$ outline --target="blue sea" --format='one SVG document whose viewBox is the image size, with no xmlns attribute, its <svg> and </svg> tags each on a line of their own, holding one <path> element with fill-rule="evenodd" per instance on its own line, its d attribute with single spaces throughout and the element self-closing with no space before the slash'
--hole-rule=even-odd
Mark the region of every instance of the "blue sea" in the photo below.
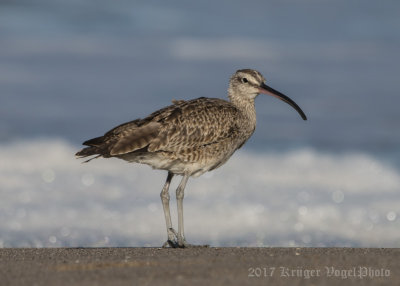
<svg viewBox="0 0 400 286">
<path fill-rule="evenodd" d="M 202 96 L 226 98 L 229 77 L 239 68 L 252 68 L 262 72 L 269 85 L 292 98 L 307 113 L 308 121 L 303 121 L 291 107 L 275 98 L 261 95 L 256 99 L 257 127 L 255 134 L 224 166 L 199 178 L 189 180 L 185 197 L 185 229 L 188 242 L 224 246 L 341 246 L 400 247 L 400 1 L 317 1 L 311 0 L 251 1 L 160 1 L 16 0 L 0 2 L 0 247 L 117 246 L 160 246 L 166 238 L 164 219 L 159 195 L 167 173 L 115 159 L 99 159 L 84 165 L 73 157 L 83 141 L 101 135 L 118 124 L 144 116 L 176 99 L 189 99 Z M 175 201 L 171 200 L 173 222 L 176 223 Z M 172 198 L 178 181 L 171 188 Z"/>
</svg>

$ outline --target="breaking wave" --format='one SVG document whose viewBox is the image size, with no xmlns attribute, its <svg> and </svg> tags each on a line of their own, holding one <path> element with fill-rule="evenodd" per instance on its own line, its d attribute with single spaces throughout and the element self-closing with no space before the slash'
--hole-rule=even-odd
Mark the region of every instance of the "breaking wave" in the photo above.
<svg viewBox="0 0 400 286">
<path fill-rule="evenodd" d="M 370 155 L 359 153 L 335 154 L 324 153 L 311 149 L 300 149 L 286 152 L 257 154 L 247 151 L 237 152 L 224 166 L 199 178 L 189 180 L 184 203 L 185 213 L 185 230 L 188 241 L 192 243 L 207 243 L 215 246 L 335 246 L 400 247 L 400 241 L 400 173 L 396 168 Z M 9 143 L 0 145 L 0 217 L 0 247 L 96 246 L 161 246 L 166 236 L 163 213 L 159 195 L 166 176 L 164 171 L 151 171 L 148 166 L 132 165 L 116 159 L 99 159 L 83 165 L 73 157 L 79 147 L 60 139 L 45 139 Z M 176 222 L 175 200 L 172 194 L 171 207 L 174 226 Z M 174 178 L 171 194 L 178 183 L 179 178 Z"/>
</svg>

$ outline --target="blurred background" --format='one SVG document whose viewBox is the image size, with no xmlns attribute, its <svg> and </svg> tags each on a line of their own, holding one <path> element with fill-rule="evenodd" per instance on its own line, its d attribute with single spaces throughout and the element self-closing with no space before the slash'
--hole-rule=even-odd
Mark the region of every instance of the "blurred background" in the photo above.
<svg viewBox="0 0 400 286">
<path fill-rule="evenodd" d="M 400 80 L 400 3 L 396 1 L 295 0 L 265 1 L 162 1 L 2 0 L 0 8 L 0 247 L 105 246 L 160 246 L 166 238 L 164 219 L 159 195 L 167 173 L 113 159 L 100 159 L 84 165 L 73 157 L 83 141 L 100 135 L 118 124 L 144 116 L 176 99 L 189 99 L 202 96 L 225 98 L 229 77 L 239 68 L 255 68 L 265 76 L 269 85 L 296 100 L 310 120 L 304 122 L 291 107 L 271 97 L 259 96 L 256 101 L 258 126 L 252 138 L 226 165 L 189 182 L 185 198 L 185 229 L 188 242 L 224 246 L 337 246 L 400 247 Z M 171 205 L 175 225 L 176 219 L 175 202 L 173 198 Z"/>
</svg>

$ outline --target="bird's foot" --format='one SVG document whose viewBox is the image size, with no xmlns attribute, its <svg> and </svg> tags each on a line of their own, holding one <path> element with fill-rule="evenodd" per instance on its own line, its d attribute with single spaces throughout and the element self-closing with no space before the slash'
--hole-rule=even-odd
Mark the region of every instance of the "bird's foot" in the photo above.
<svg viewBox="0 0 400 286">
<path fill-rule="evenodd" d="M 195 245 L 187 243 L 184 237 L 184 236 L 179 235 L 173 228 L 169 228 L 168 231 L 168 240 L 164 243 L 162 247 L 165 248 L 169 247 L 172 248 L 207 248 L 210 246 L 208 245 Z"/>
<path fill-rule="evenodd" d="M 176 231 L 172 228 L 168 228 L 167 231 L 168 236 L 168 240 L 163 244 L 163 248 L 168 247 L 174 248 L 178 248 L 179 247 L 178 244 L 177 239 L 178 241 L 178 235 Z"/>
<path fill-rule="evenodd" d="M 211 247 L 207 244 L 199 245 L 187 243 L 186 240 L 182 240 L 168 239 L 163 245 L 162 247 L 165 248 L 169 248 L 167 247 L 174 248 L 206 248 Z"/>
<path fill-rule="evenodd" d="M 196 245 L 187 243 L 184 237 L 178 235 L 178 247 L 181 248 L 206 248 L 210 246 L 208 245 Z"/>
<path fill-rule="evenodd" d="M 162 247 L 165 248 L 169 247 L 172 248 L 177 248 L 179 247 L 177 242 L 176 240 L 172 240 L 168 239 L 163 245 Z"/>
<path fill-rule="evenodd" d="M 176 241 L 175 240 L 171 241 L 172 240 L 167 240 L 163 245 L 162 247 L 165 248 L 169 248 L 167 247 L 174 248 L 207 248 L 210 246 L 208 245 L 196 245 L 187 243 L 186 241 L 180 244 Z"/>
</svg>

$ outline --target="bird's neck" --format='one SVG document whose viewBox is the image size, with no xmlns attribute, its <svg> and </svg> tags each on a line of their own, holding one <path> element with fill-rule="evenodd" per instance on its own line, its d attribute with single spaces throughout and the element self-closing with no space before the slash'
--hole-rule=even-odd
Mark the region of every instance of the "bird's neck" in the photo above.
<svg viewBox="0 0 400 286">
<path fill-rule="evenodd" d="M 242 116 L 246 119 L 246 122 L 248 126 L 248 128 L 254 130 L 256 125 L 256 112 L 255 107 L 254 98 L 245 98 L 241 96 L 237 97 L 238 96 L 231 96 L 231 94 L 229 94 L 229 98 L 232 104 L 240 111 L 241 111 Z"/>
</svg>

